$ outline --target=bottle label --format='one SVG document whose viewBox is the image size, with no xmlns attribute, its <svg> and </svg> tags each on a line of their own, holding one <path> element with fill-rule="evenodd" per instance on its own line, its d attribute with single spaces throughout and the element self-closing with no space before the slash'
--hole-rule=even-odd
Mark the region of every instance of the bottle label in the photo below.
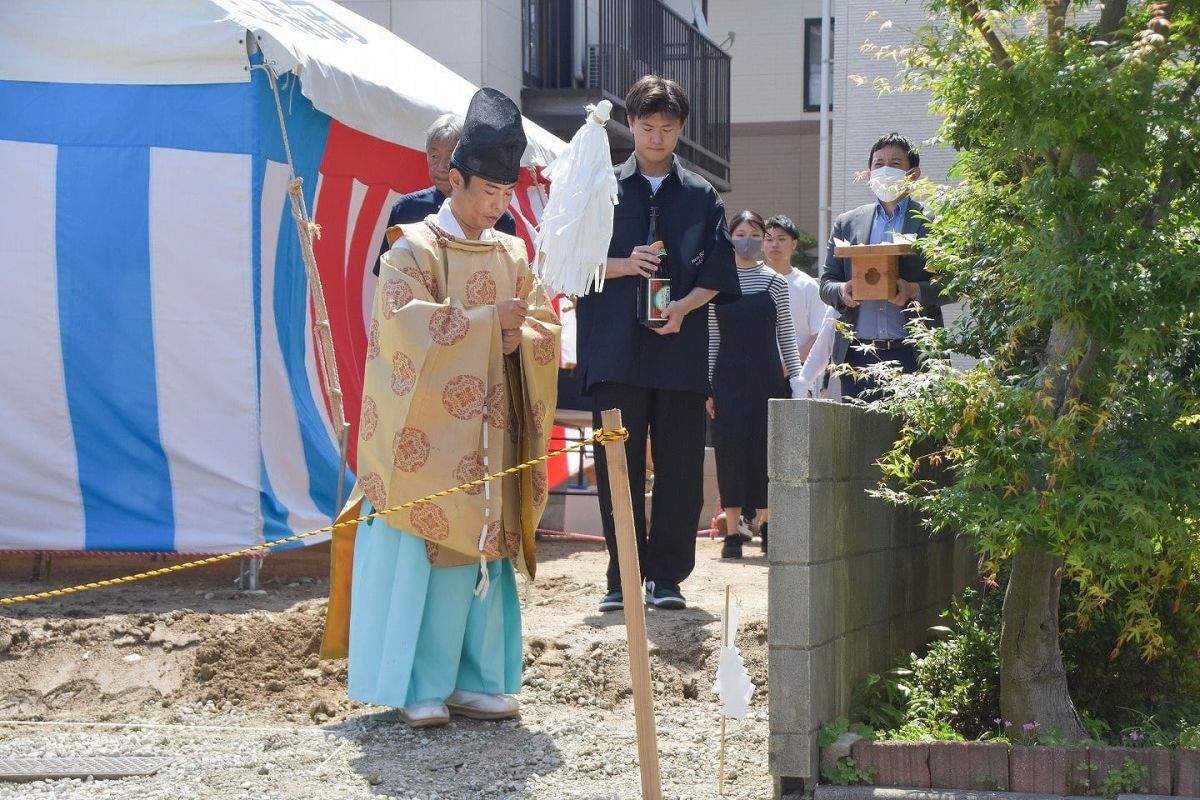
<svg viewBox="0 0 1200 800">
<path fill-rule="evenodd" d="M 650 307 L 649 312 L 651 319 L 665 320 L 665 311 L 671 301 L 670 282 L 668 278 L 649 278 Z"/>
<path fill-rule="evenodd" d="M 638 316 L 641 324 L 651 327 L 657 327 L 666 323 L 667 319 L 665 313 L 667 307 L 671 301 L 670 280 L 666 278 L 643 278 L 639 291 L 639 303 Z"/>
<path fill-rule="evenodd" d="M 639 288 L 639 305 L 638 314 L 640 323 L 649 327 L 659 327 L 667 322 L 665 312 L 671 301 L 670 280 L 665 277 L 643 278 Z M 659 240 L 651 245 L 659 260 L 660 273 L 666 270 L 667 254 L 663 241 Z"/>
</svg>

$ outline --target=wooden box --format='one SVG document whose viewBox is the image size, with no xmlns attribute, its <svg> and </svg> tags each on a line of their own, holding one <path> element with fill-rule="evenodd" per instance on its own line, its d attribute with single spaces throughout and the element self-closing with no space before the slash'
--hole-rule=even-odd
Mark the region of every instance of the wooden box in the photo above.
<svg viewBox="0 0 1200 800">
<path fill-rule="evenodd" d="M 905 243 L 880 243 L 882 244 L 835 245 L 834 255 L 851 259 L 851 279 L 853 296 L 856 301 L 871 300 L 888 300 L 896 294 L 899 268 L 899 257 L 913 253 L 912 245 Z"/>
</svg>

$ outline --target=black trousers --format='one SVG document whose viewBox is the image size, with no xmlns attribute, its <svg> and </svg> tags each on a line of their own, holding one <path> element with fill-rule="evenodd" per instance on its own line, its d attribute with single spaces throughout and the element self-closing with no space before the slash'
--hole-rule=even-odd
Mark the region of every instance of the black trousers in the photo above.
<svg viewBox="0 0 1200 800">
<path fill-rule="evenodd" d="M 857 350 L 852 342 L 844 363 L 859 368 L 882 362 L 898 362 L 905 373 L 916 373 L 919 368 L 916 350 L 911 346 L 903 346 L 886 351 L 877 351 L 873 353 L 867 353 Z M 845 375 L 841 377 L 843 402 L 850 398 L 857 398 L 870 401 L 880 398 L 879 388 L 875 381 L 868 379 L 852 379 Z"/>
<path fill-rule="evenodd" d="M 602 383 L 592 387 L 594 425 L 600 427 L 602 410 L 619 409 L 629 437 L 625 444 L 642 579 L 677 587 L 694 569 L 698 518 L 703 508 L 703 473 L 705 434 L 705 397 L 699 393 L 653 389 L 617 383 Z M 602 524 L 609 556 L 607 582 L 609 591 L 621 589 L 611 491 L 603 448 L 597 448 L 596 462 Z M 655 473 L 652 522 L 647 530 L 645 507 L 646 443 L 649 434 Z"/>
</svg>

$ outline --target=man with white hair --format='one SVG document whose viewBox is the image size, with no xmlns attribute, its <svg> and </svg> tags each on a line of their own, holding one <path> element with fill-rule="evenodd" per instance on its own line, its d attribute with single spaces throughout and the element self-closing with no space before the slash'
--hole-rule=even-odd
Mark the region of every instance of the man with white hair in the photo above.
<svg viewBox="0 0 1200 800">
<path fill-rule="evenodd" d="M 430 215 L 436 215 L 450 193 L 449 169 L 451 156 L 460 138 L 463 125 L 463 116 L 452 113 L 446 113 L 437 118 L 427 130 L 425 149 L 431 186 L 402 196 L 393 205 L 386 227 L 420 222 Z M 511 235 L 516 235 L 515 221 L 510 212 L 506 210 L 493 229 Z M 390 247 L 386 235 L 381 243 L 379 256 L 388 251 Z M 373 265 L 373 272 L 377 277 L 380 273 L 379 257 Z"/>
</svg>

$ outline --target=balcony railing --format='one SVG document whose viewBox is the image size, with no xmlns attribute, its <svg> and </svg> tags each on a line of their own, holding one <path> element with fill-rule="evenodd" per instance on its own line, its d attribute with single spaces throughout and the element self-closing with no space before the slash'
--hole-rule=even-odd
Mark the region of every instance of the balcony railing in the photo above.
<svg viewBox="0 0 1200 800">
<path fill-rule="evenodd" d="M 729 177 L 730 137 L 730 56 L 659 0 L 523 0 L 524 78 L 526 87 L 543 90 L 596 89 L 614 103 L 614 120 L 625 123 L 624 97 L 630 86 L 645 74 L 658 74 L 676 81 L 683 87 L 692 105 L 677 151 L 684 159 L 725 183 Z"/>
</svg>

